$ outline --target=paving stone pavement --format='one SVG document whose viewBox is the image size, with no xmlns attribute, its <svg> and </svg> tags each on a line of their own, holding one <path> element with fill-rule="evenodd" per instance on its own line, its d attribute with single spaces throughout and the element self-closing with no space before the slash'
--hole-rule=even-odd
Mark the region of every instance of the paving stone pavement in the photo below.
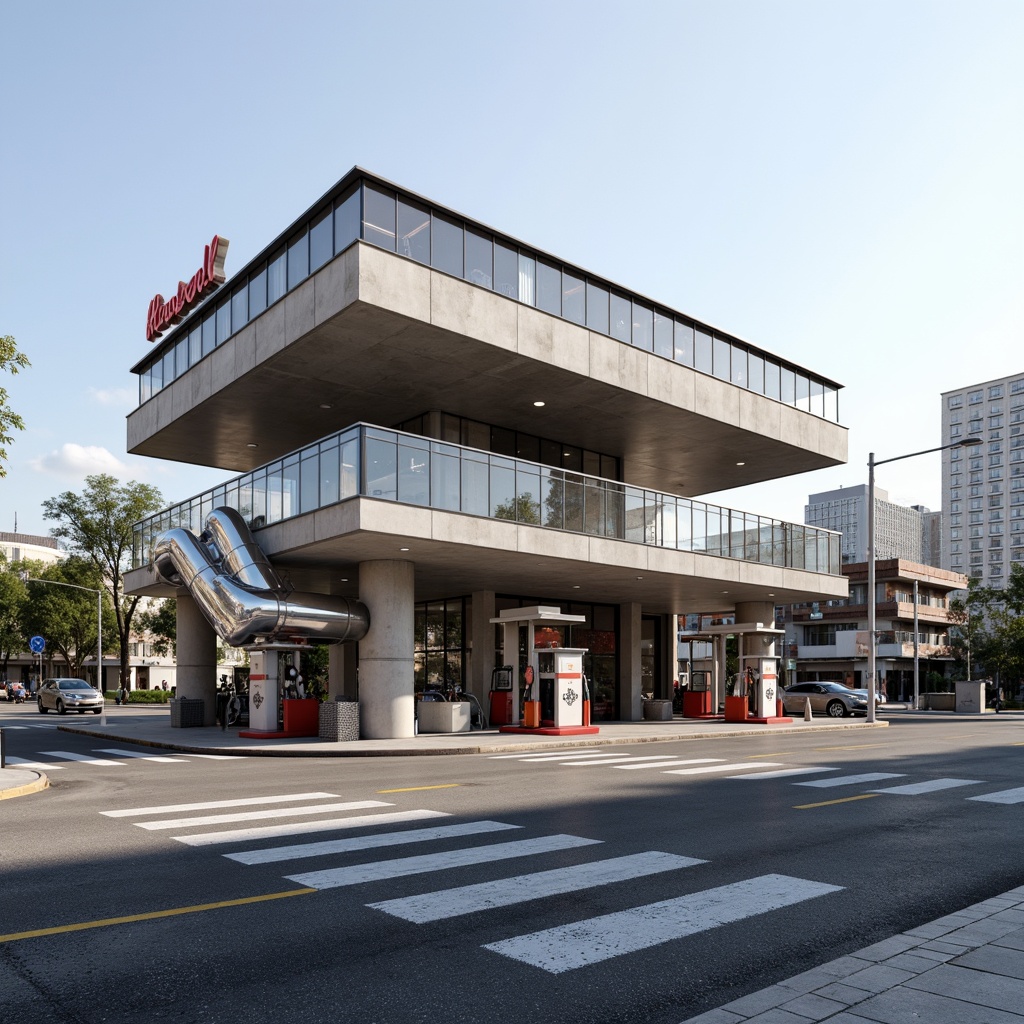
<svg viewBox="0 0 1024 1024">
<path fill-rule="evenodd" d="M 867 947 L 688 1020 L 682 1024 L 809 1024 L 815 1022 L 842 1024 L 1024 1024 L 1024 885 L 1015 889 Z"/>
</svg>

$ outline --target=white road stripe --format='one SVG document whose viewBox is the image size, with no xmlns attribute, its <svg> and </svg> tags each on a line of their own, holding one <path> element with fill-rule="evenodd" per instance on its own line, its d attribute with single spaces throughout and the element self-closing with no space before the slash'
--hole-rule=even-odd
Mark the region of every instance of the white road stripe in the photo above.
<svg viewBox="0 0 1024 1024">
<path fill-rule="evenodd" d="M 749 768 L 768 767 L 778 764 L 774 762 L 755 761 L 713 765 L 695 768 L 678 769 L 665 772 L 665 774 L 692 775 L 744 770 Z"/>
<path fill-rule="evenodd" d="M 739 780 L 762 780 L 817 773 L 836 771 L 838 769 L 830 767 L 804 767 L 800 768 L 792 768 L 756 773 L 746 774 L 732 777 Z"/>
<path fill-rule="evenodd" d="M 225 760 L 244 759 L 244 755 L 224 755 L 202 754 L 189 752 L 189 756 L 197 758 L 217 760 Z"/>
<path fill-rule="evenodd" d="M 978 796 L 970 797 L 966 799 L 977 801 L 997 803 L 1006 805 L 1024 802 L 1024 786 L 1011 789 Z"/>
<path fill-rule="evenodd" d="M 315 799 L 337 799 L 340 795 L 326 792 L 312 792 L 296 794 L 268 796 L 206 802 L 163 805 L 107 811 L 99 812 L 108 817 L 125 817 L 161 813 L 181 813 L 189 811 L 210 810 L 222 808 L 272 804 Z"/>
<path fill-rule="evenodd" d="M 697 893 L 489 944 L 485 948 L 550 972 L 558 974 L 705 931 L 841 890 L 841 887 L 775 874 L 770 874 Z"/>
<path fill-rule="evenodd" d="M 16 765 L 19 767 L 37 769 L 43 769 L 47 771 L 63 770 L 65 766 L 54 763 L 49 763 L 39 762 L 8 756 L 5 761 L 9 765 Z"/>
<path fill-rule="evenodd" d="M 138 827 L 149 830 L 162 830 L 195 826 L 259 820 L 340 811 L 357 810 L 375 807 L 394 806 L 390 803 L 371 800 L 365 800 L 284 808 L 277 808 L 270 810 L 255 810 L 235 813 L 133 823 Z"/>
<path fill-rule="evenodd" d="M 448 812 L 425 810 L 404 811 L 353 816 L 322 821 L 291 823 L 170 837 L 175 841 L 195 847 L 234 842 L 239 842 L 356 828 L 451 816 Z"/>
<path fill-rule="evenodd" d="M 106 753 L 128 758 L 144 759 L 150 761 L 162 763 L 188 763 L 185 758 L 145 754 L 139 752 L 116 748 L 111 748 L 107 749 L 101 749 L 96 752 L 101 753 Z"/>
<path fill-rule="evenodd" d="M 896 773 L 867 773 L 865 774 L 837 777 L 794 783 L 792 785 L 821 788 L 831 788 L 884 780 L 884 779 L 906 777 L 902 774 Z"/>
<path fill-rule="evenodd" d="M 871 791 L 878 793 L 904 795 L 918 795 L 971 785 L 977 785 L 981 783 L 977 780 L 969 780 L 949 778 L 940 778 L 914 784 L 909 784 L 886 788 L 879 788 Z"/>
<path fill-rule="evenodd" d="M 442 871 L 477 864 L 530 856 L 600 843 L 602 841 L 567 835 L 552 835 L 543 837 L 386 861 L 370 862 L 363 864 L 286 876 L 288 880 L 317 889 L 333 888 L 436 871 Z"/>
<path fill-rule="evenodd" d="M 226 858 L 247 864 L 262 864 L 370 849 L 516 829 L 522 826 L 493 821 L 476 821 L 471 822 L 368 835 L 364 836 L 225 854 Z"/>
<path fill-rule="evenodd" d="M 570 750 L 564 751 L 560 754 L 554 754 L 547 752 L 528 754 L 524 752 L 512 754 L 492 755 L 487 759 L 517 759 L 525 761 L 544 760 L 553 758 L 558 759 L 558 758 L 593 755 L 600 752 L 600 748 L 591 748 L 582 750 Z"/>
<path fill-rule="evenodd" d="M 603 760 L 579 760 L 562 763 L 568 766 L 577 765 L 589 766 L 596 765 L 610 764 L 614 762 L 646 762 L 659 761 L 663 763 L 667 761 L 674 761 L 674 755 L 655 755 L 641 756 L 629 755 L 627 756 L 610 756 Z"/>
<path fill-rule="evenodd" d="M 568 893 L 585 891 L 595 887 L 706 863 L 702 860 L 658 852 L 647 852 L 626 856 L 419 895 L 367 904 L 372 908 L 415 923 L 424 923 Z"/>
<path fill-rule="evenodd" d="M 90 764 L 98 766 L 125 766 L 123 762 L 113 760 L 98 758 L 66 751 L 40 751 L 41 754 L 58 758 L 68 761 Z"/>
<path fill-rule="evenodd" d="M 614 766 L 621 770 L 632 770 L 648 768 L 661 768 L 669 766 L 718 763 L 721 763 L 723 759 L 713 758 L 695 758 L 691 759 L 679 760 L 670 762 L 621 765 Z"/>
</svg>

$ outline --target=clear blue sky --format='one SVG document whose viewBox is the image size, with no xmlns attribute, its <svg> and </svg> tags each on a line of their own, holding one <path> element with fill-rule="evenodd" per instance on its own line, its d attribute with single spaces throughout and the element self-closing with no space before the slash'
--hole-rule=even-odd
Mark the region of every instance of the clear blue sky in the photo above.
<svg viewBox="0 0 1024 1024">
<path fill-rule="evenodd" d="M 149 298 L 193 272 L 214 232 L 230 238 L 229 277 L 355 163 L 842 382 L 841 421 L 850 428 L 850 465 L 716 496 L 732 506 L 800 522 L 808 492 L 865 482 L 868 451 L 882 458 L 940 444 L 940 391 L 1024 370 L 1024 4 L 1018 0 L 861 0 L 646 2 L 316 2 L 45 2 L 4 5 L 0 18 L 2 101 L 0 334 L 13 334 L 34 365 L 5 383 L 28 426 L 10 449 L 9 475 L 0 484 L 0 530 L 47 533 L 39 503 L 99 471 L 155 483 L 171 502 L 231 475 L 125 455 L 125 417 L 138 398 L 130 367 L 147 352 L 144 321 Z M 931 455 L 878 472 L 894 500 L 940 507 L 939 460 Z"/>
</svg>

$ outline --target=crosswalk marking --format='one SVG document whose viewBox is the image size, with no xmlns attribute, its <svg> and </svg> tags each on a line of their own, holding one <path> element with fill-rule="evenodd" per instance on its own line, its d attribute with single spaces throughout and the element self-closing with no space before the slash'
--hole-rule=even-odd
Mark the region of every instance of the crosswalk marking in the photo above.
<svg viewBox="0 0 1024 1024">
<path fill-rule="evenodd" d="M 511 754 L 492 755 L 487 759 L 517 759 L 523 761 L 534 761 L 555 760 L 578 756 L 592 756 L 600 752 L 599 748 L 591 748 L 591 749 L 564 751 L 559 754 L 553 754 L 549 751 L 540 753 L 529 753 L 523 752 Z"/>
<path fill-rule="evenodd" d="M 163 813 L 182 813 L 190 811 L 211 810 L 222 808 L 272 804 L 318 799 L 337 799 L 339 794 L 321 792 L 254 797 L 216 801 L 153 806 L 104 811 L 100 813 L 109 817 L 127 817 Z"/>
<path fill-rule="evenodd" d="M 669 762 L 620 765 L 614 766 L 620 770 L 632 770 L 650 768 L 663 768 L 668 766 L 719 763 L 724 759 L 716 758 L 691 758 L 693 759 L 677 760 Z"/>
<path fill-rule="evenodd" d="M 586 766 L 610 764 L 617 762 L 651 762 L 658 761 L 663 763 L 674 759 L 673 755 L 657 755 L 637 756 L 633 755 L 621 756 L 614 756 L 610 755 L 601 760 L 578 760 L 563 762 L 565 766 Z"/>
<path fill-rule="evenodd" d="M 885 779 L 906 777 L 898 773 L 867 773 L 856 775 L 846 776 L 800 782 L 792 785 L 822 788 L 827 788 L 865 783 L 884 780 Z"/>
<path fill-rule="evenodd" d="M 234 813 L 134 823 L 137 827 L 149 830 L 162 830 L 195 826 L 267 819 L 339 811 L 356 810 L 377 807 L 394 806 L 386 802 L 371 800 L 364 800 L 263 810 L 254 810 Z"/>
<path fill-rule="evenodd" d="M 375 862 L 286 876 L 288 880 L 317 889 L 333 888 L 436 871 L 443 871 L 483 863 L 489 863 L 598 844 L 602 841 L 567 835 L 553 835 L 538 838 L 508 842 L 401 859 Z"/>
<path fill-rule="evenodd" d="M 107 759 L 97 758 L 90 756 L 67 751 L 40 751 L 41 754 L 65 760 L 100 766 L 117 766 L 121 767 L 125 766 L 123 762 Z"/>
<path fill-rule="evenodd" d="M 842 887 L 775 874 L 770 874 L 729 885 L 488 944 L 484 948 L 555 974 L 561 973 L 681 938 L 828 894 L 840 891 Z"/>
<path fill-rule="evenodd" d="M 788 768 L 756 773 L 750 773 L 733 776 L 738 780 L 763 780 L 818 773 L 835 771 L 839 769 L 828 767 L 801 767 L 799 768 Z"/>
<path fill-rule="evenodd" d="M 692 775 L 731 771 L 737 771 L 759 767 L 768 767 L 777 764 L 773 762 L 757 761 L 753 762 L 739 762 L 727 764 L 709 765 L 696 768 L 677 769 L 665 772 L 665 774 L 682 775 Z"/>
<path fill-rule="evenodd" d="M 882 794 L 917 795 L 970 785 L 981 784 L 976 780 L 969 780 L 949 778 L 940 778 L 913 784 L 909 784 L 892 787 L 877 788 L 871 791 Z"/>
<path fill-rule="evenodd" d="M 229 760 L 244 759 L 244 755 L 222 755 L 208 754 L 190 753 L 189 756 L 202 759 L 221 760 Z"/>
<path fill-rule="evenodd" d="M 7 765 L 14 765 L 24 768 L 38 769 L 50 771 L 63 770 L 65 766 L 54 763 L 38 762 L 11 756 L 5 758 Z"/>
<path fill-rule="evenodd" d="M 615 858 L 419 895 L 373 903 L 366 906 L 415 923 L 425 923 L 572 892 L 580 892 L 595 887 L 706 863 L 702 860 L 660 852 L 647 852 Z"/>
<path fill-rule="evenodd" d="M 429 810 L 396 811 L 307 822 L 281 824 L 171 837 L 174 841 L 194 847 L 315 833 L 435 818 L 450 817 L 449 813 Z"/>
<path fill-rule="evenodd" d="M 1020 787 L 968 798 L 969 800 L 995 803 L 1007 805 L 1024 802 L 1024 787 Z"/>
<path fill-rule="evenodd" d="M 446 839 L 516 829 L 521 826 L 486 820 L 385 833 L 372 834 L 364 836 L 225 854 L 225 858 L 246 864 L 262 864 L 334 854 L 354 852 L 382 847 Z"/>
<path fill-rule="evenodd" d="M 130 750 L 117 748 L 110 748 L 106 749 L 100 749 L 96 752 L 111 754 L 117 756 L 144 760 L 161 763 L 187 763 L 187 758 L 147 754 Z"/>
</svg>

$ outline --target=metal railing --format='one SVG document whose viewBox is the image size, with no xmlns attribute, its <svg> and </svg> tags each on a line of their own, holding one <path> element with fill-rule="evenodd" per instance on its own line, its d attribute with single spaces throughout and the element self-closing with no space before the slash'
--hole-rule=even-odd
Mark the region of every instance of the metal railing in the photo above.
<svg viewBox="0 0 1024 1024">
<path fill-rule="evenodd" d="M 256 530 L 355 497 L 389 501 L 678 550 L 840 575 L 840 533 L 773 519 L 598 477 L 495 454 L 367 424 L 357 424 L 284 457 L 177 504 L 134 525 L 133 566 L 149 564 L 154 540 L 167 529 L 181 526 L 199 534 L 211 510 L 223 505 L 234 509 Z"/>
</svg>

